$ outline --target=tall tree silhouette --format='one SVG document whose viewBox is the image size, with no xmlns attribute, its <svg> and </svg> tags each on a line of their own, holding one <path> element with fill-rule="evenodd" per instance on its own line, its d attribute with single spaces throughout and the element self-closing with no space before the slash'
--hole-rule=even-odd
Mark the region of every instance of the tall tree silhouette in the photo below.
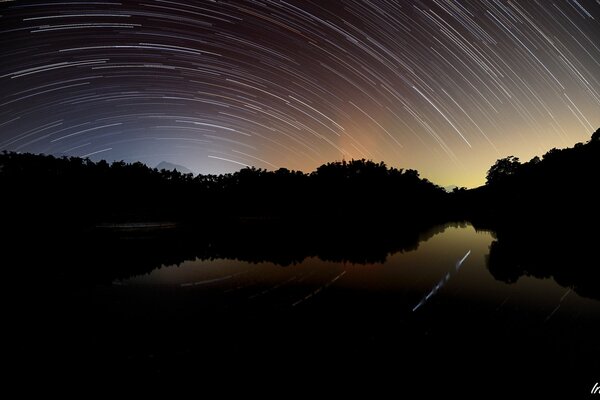
<svg viewBox="0 0 600 400">
<path fill-rule="evenodd" d="M 486 176 L 487 184 L 496 184 L 505 180 L 509 176 L 516 174 L 521 164 L 518 157 L 508 156 L 508 157 L 497 160 L 495 164 L 489 169 Z"/>
</svg>

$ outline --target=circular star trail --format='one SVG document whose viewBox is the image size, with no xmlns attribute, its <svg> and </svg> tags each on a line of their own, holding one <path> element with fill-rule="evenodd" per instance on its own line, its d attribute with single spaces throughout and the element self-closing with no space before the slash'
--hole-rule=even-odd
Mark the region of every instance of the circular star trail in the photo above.
<svg viewBox="0 0 600 400">
<path fill-rule="evenodd" d="M 355 1 L 148 1 L 6 2 L 0 3 L 0 149 L 112 160 L 141 161 L 153 166 L 164 160 L 188 166 L 199 174 L 229 172 L 248 165 L 269 169 L 284 167 L 309 171 L 326 161 L 366 157 L 395 167 L 414 168 L 436 183 L 474 186 L 483 183 L 485 172 L 495 160 L 512 154 L 526 160 L 553 147 L 565 147 L 586 139 L 600 124 L 600 2 L 596 0 L 540 1 L 401 1 L 387 0 Z"/>
</svg>

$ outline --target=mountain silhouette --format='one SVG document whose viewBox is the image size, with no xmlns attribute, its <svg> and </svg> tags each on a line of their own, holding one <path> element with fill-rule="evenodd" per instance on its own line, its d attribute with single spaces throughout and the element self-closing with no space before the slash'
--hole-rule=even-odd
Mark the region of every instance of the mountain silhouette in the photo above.
<svg viewBox="0 0 600 400">
<path fill-rule="evenodd" d="M 444 190 L 446 190 L 446 192 L 450 193 L 459 187 L 456 185 L 449 185 L 444 187 Z"/>
<path fill-rule="evenodd" d="M 155 168 L 160 171 L 161 170 L 175 171 L 179 172 L 183 174 L 195 174 L 191 170 L 181 165 L 176 164 L 164 161 L 161 161 Z"/>
</svg>

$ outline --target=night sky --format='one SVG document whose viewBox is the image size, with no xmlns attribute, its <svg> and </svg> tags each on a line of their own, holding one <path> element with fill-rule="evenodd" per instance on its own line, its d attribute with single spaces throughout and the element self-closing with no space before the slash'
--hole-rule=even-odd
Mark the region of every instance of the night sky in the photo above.
<svg viewBox="0 0 600 400">
<path fill-rule="evenodd" d="M 588 139 L 600 125 L 600 0 L 538 1 L 396 1 L 392 0 L 348 1 L 329 0 L 313 1 L 144 1 L 48 2 L 12 1 L 0 3 L 0 149 L 111 160 L 142 161 L 153 167 L 162 160 L 184 165 L 198 173 L 231 172 L 247 165 L 270 169 L 285 167 L 309 172 L 322 163 L 341 159 L 364 158 L 385 162 L 392 167 L 419 169 L 421 175 L 441 185 L 476 186 L 484 182 L 486 169 L 497 159 L 513 154 L 525 161 L 554 147 L 566 147 Z"/>
</svg>

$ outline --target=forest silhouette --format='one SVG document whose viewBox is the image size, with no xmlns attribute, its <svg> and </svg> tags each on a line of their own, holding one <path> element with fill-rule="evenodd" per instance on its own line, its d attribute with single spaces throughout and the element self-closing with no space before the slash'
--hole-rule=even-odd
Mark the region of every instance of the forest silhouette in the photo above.
<svg viewBox="0 0 600 400">
<path fill-rule="evenodd" d="M 362 220 L 400 217 L 414 219 L 420 211 L 419 219 L 426 217 L 429 221 L 442 216 L 438 210 L 447 194 L 443 189 L 420 177 L 417 171 L 389 168 L 383 163 L 361 160 L 328 163 L 309 174 L 282 168 L 275 171 L 247 168 L 232 174 L 195 176 L 172 170 L 156 170 L 139 163 L 127 164 L 121 161 L 110 164 L 104 161 L 95 163 L 87 159 L 25 154 L 5 153 L 0 156 L 0 182 L 9 195 L 6 199 L 11 208 L 18 210 L 19 218 L 27 220 L 54 222 L 62 227 L 83 227 L 109 221 L 124 222 L 131 221 L 166 220 L 190 224 L 209 220 L 242 219 L 269 219 Z"/>
<path fill-rule="evenodd" d="M 0 184 L 3 189 L 9 221 L 41 223 L 53 223 L 52 229 L 96 226 L 99 222 L 170 221 L 190 224 L 212 220 L 306 220 L 355 223 L 363 221 L 412 223 L 441 222 L 457 218 L 498 222 L 519 219 L 567 222 L 593 213 L 594 185 L 598 178 L 599 128 L 587 143 L 561 150 L 554 149 L 523 164 L 513 155 L 499 160 L 488 170 L 486 185 L 474 189 L 457 188 L 450 194 L 440 187 L 420 177 L 416 170 L 394 168 L 365 159 L 326 163 L 310 174 L 281 168 L 275 171 L 247 168 L 231 174 L 194 176 L 173 170 L 156 170 L 138 162 L 130 164 L 121 161 L 110 164 L 105 161 L 93 162 L 88 159 L 4 152 L 0 156 Z"/>
<path fill-rule="evenodd" d="M 554 277 L 561 285 L 571 287 L 584 296 L 600 299 L 599 272 L 586 261 L 596 255 L 593 235 L 583 233 L 595 229 L 598 220 L 596 184 L 600 170 L 600 128 L 588 141 L 563 150 L 554 149 L 525 163 L 512 156 L 498 160 L 488 171 L 486 185 L 473 189 L 458 188 L 450 193 L 421 177 L 417 171 L 392 168 L 365 159 L 327 163 L 309 174 L 282 168 L 275 171 L 247 168 L 232 174 L 195 176 L 174 171 L 152 169 L 141 163 L 93 162 L 87 159 L 4 152 L 0 155 L 0 186 L 3 190 L 3 228 L 8 238 L 5 257 L 21 263 L 25 254 L 37 254 L 28 264 L 43 264 L 44 259 L 64 270 L 61 275 L 85 281 L 107 282 L 187 260 L 225 258 L 256 262 L 268 261 L 283 266 L 300 262 L 309 257 L 360 264 L 384 261 L 389 254 L 413 249 L 438 226 L 454 221 L 469 221 L 478 229 L 492 230 L 497 234 L 486 262 L 493 276 L 506 282 L 514 282 L 521 276 Z M 78 267 L 87 258 L 85 271 Z M 89 261 L 89 253 L 98 255 Z"/>
</svg>

